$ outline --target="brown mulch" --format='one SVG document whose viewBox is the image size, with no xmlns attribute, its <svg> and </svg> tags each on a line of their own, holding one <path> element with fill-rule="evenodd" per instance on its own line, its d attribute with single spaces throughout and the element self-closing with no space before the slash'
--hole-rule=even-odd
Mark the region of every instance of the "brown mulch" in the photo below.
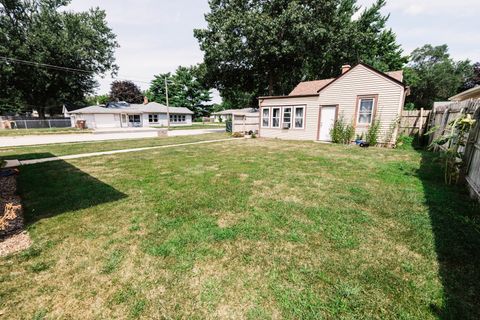
<svg viewBox="0 0 480 320">
<path fill-rule="evenodd" d="M 29 248 L 31 241 L 27 233 L 23 231 L 24 225 L 23 211 L 20 197 L 16 194 L 17 186 L 17 174 L 5 177 L 0 176 L 0 256 L 4 256 L 16 252 Z"/>
</svg>

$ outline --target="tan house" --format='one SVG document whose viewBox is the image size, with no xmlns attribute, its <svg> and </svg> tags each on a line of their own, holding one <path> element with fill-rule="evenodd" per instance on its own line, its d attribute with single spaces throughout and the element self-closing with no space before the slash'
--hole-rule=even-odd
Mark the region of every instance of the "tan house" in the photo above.
<svg viewBox="0 0 480 320">
<path fill-rule="evenodd" d="M 390 143 L 396 139 L 398 128 L 396 124 L 403 108 L 407 90 L 403 82 L 403 71 L 396 71 L 383 73 L 366 64 L 361 63 L 352 68 L 348 65 L 342 66 L 342 74 L 336 78 L 314 81 L 302 82 L 287 96 L 268 96 L 259 98 L 260 118 L 260 126 L 259 135 L 263 137 L 299 140 L 331 141 L 330 131 L 335 121 L 341 117 L 347 122 L 354 125 L 356 135 L 361 135 L 366 133 L 373 122 L 378 120 L 380 125 L 379 139 L 380 143 Z"/>
<path fill-rule="evenodd" d="M 463 101 L 471 99 L 480 99 L 480 86 L 476 86 L 472 88 L 462 92 L 454 96 L 449 98 L 450 101 L 459 102 L 459 101 Z"/>
</svg>

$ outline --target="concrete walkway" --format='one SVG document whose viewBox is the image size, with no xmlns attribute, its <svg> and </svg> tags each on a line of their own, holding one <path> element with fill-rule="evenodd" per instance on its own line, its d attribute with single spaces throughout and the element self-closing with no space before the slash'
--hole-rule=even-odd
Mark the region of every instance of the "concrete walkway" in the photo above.
<svg viewBox="0 0 480 320">
<path fill-rule="evenodd" d="M 145 151 L 159 149 L 171 148 L 176 147 L 194 145 L 205 144 L 228 141 L 235 140 L 240 140 L 242 139 L 229 138 L 225 139 L 210 140 L 194 142 L 177 144 L 148 147 L 116 150 L 99 152 L 87 153 L 54 157 L 37 159 L 27 160 L 6 160 L 6 164 L 3 168 L 9 168 L 27 165 L 49 162 L 55 161 L 76 159 L 90 157 L 108 155 L 125 153 Z"/>
<path fill-rule="evenodd" d="M 141 131 L 132 131 L 124 132 L 85 134 L 58 134 L 42 135 L 20 136 L 12 136 L 0 137 L 0 147 L 10 147 L 21 146 L 38 145 L 64 143 L 100 141 L 111 140 L 139 139 L 144 138 L 153 138 L 158 137 L 158 130 L 143 130 Z M 208 133 L 225 132 L 224 128 L 219 129 L 205 129 L 183 130 L 173 130 L 168 132 L 168 137 L 178 136 L 199 135 Z"/>
</svg>

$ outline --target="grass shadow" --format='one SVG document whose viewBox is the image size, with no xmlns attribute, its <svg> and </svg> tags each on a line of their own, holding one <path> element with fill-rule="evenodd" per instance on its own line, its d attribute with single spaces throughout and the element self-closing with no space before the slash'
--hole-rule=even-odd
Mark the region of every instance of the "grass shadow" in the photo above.
<svg viewBox="0 0 480 320">
<path fill-rule="evenodd" d="M 67 212 L 89 208 L 102 204 L 116 201 L 128 197 L 124 193 L 120 192 L 109 185 L 95 178 L 63 160 L 56 161 L 20 167 L 20 173 L 18 179 L 18 191 L 21 196 L 25 208 L 24 212 L 27 225 L 32 224 L 41 219 L 58 215 Z M 40 157 L 54 157 L 54 154 L 32 154 L 30 158 L 35 159 Z"/>
<path fill-rule="evenodd" d="M 468 197 L 468 192 L 461 186 L 446 186 L 443 181 L 444 174 L 438 154 L 419 150 L 422 156 L 422 162 L 418 174 L 422 181 L 426 201 L 429 211 L 439 268 L 439 272 L 444 290 L 442 306 L 431 305 L 432 312 L 442 319 L 480 319 L 480 205 Z"/>
</svg>

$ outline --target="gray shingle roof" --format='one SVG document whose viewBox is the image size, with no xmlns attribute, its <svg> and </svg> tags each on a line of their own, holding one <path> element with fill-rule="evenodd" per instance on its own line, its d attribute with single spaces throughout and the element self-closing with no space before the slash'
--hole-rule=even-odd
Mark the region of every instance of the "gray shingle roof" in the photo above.
<svg viewBox="0 0 480 320">
<path fill-rule="evenodd" d="M 151 102 L 147 104 L 131 104 L 127 106 L 123 107 L 115 107 L 95 106 L 91 106 L 76 110 L 68 113 L 73 114 L 109 114 L 132 113 L 167 113 L 167 107 L 164 105 L 155 102 Z M 187 108 L 183 107 L 169 107 L 169 113 L 174 114 L 195 114 Z"/>
<path fill-rule="evenodd" d="M 242 109 L 229 109 L 213 113 L 211 114 L 214 115 L 230 115 L 235 114 L 253 112 L 251 111 L 256 109 L 248 108 L 244 108 Z"/>
</svg>

